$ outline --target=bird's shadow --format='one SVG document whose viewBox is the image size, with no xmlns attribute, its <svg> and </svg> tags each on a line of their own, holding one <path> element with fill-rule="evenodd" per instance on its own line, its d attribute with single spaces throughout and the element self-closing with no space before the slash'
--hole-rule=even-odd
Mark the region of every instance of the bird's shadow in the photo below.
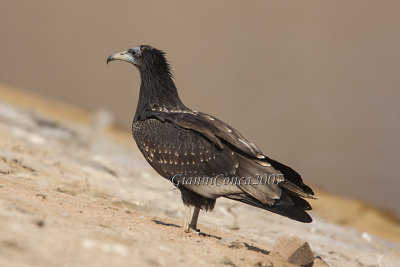
<svg viewBox="0 0 400 267">
<path fill-rule="evenodd" d="M 208 237 L 216 238 L 216 239 L 220 240 L 223 238 L 221 237 L 209 234 L 199 231 L 197 234 L 201 236 Z"/>
<path fill-rule="evenodd" d="M 182 228 L 182 227 L 176 224 L 171 223 L 167 223 L 159 220 L 153 219 L 152 221 L 157 224 L 160 225 L 168 226 L 171 227 Z M 197 234 L 201 236 L 208 237 L 210 237 L 215 238 L 219 240 L 223 238 L 221 237 L 209 234 L 202 232 L 198 232 Z"/>
<path fill-rule="evenodd" d="M 166 223 L 162 221 L 154 219 L 152 221 L 157 224 L 160 225 L 169 226 L 174 227 L 181 228 L 181 226 L 171 223 Z"/>
<path fill-rule="evenodd" d="M 265 255 L 269 255 L 270 253 L 270 251 L 265 250 L 255 246 L 250 245 L 245 242 L 243 242 L 243 245 L 249 250 L 250 250 L 254 251 L 259 252 Z"/>
<path fill-rule="evenodd" d="M 244 242 L 241 243 L 249 250 L 259 252 L 265 255 L 269 255 L 270 253 L 270 251 L 265 250 L 255 246 L 249 245 L 248 243 Z M 167 223 L 159 220 L 153 219 L 152 221 L 157 224 L 170 227 L 183 228 L 179 225 L 171 223 Z M 223 238 L 221 237 L 209 234 L 202 232 L 197 232 L 197 233 L 199 236 L 216 238 L 216 239 L 220 240 Z"/>
</svg>

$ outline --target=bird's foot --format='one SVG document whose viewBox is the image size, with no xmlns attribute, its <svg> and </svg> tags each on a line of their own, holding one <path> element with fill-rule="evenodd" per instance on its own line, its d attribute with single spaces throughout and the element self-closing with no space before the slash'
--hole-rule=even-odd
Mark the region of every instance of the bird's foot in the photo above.
<svg viewBox="0 0 400 267">
<path fill-rule="evenodd" d="M 189 231 L 198 235 L 202 234 L 201 233 L 200 229 L 196 228 L 198 229 L 194 228 L 190 228 L 192 227 L 188 228 L 191 230 Z"/>
<path fill-rule="evenodd" d="M 193 233 L 198 234 L 202 233 L 199 231 L 201 230 L 196 227 L 190 226 L 192 225 L 188 225 L 183 227 L 184 232 L 189 233 Z"/>
<path fill-rule="evenodd" d="M 197 229 L 189 228 L 189 233 L 193 233 L 199 235 L 201 234 L 200 229 Z"/>
</svg>

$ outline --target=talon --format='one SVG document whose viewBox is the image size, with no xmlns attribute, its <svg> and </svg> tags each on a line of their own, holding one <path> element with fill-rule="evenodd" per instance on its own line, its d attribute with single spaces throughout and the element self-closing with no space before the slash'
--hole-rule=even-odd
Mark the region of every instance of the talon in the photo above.
<svg viewBox="0 0 400 267">
<path fill-rule="evenodd" d="M 200 230 L 201 229 L 197 229 L 190 227 L 189 228 L 187 232 L 190 233 L 191 232 L 197 235 L 201 235 L 202 234 Z"/>
</svg>

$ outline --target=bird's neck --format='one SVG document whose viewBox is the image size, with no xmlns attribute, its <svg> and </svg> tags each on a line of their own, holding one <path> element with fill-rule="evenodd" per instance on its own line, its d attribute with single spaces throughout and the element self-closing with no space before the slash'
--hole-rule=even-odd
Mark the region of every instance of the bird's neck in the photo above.
<svg viewBox="0 0 400 267">
<path fill-rule="evenodd" d="M 163 110 L 167 111 L 172 110 L 183 110 L 187 109 L 182 102 L 179 97 L 175 84 L 169 71 L 164 71 L 144 70 L 140 70 L 141 78 L 141 83 L 139 96 L 137 108 L 135 116 L 136 121 L 141 115 L 146 113 L 152 110 Z"/>
</svg>

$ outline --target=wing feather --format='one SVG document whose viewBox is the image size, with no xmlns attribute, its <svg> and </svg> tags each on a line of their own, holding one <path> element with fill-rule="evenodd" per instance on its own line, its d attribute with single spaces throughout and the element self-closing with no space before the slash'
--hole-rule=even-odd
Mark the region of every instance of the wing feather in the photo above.
<svg viewBox="0 0 400 267">
<path fill-rule="evenodd" d="M 245 183 L 220 186 L 223 181 L 219 181 L 219 186 L 212 186 L 184 185 L 189 189 L 203 196 L 212 198 L 241 193 L 247 193 L 263 204 L 273 205 L 276 199 L 280 199 L 282 192 L 282 187 L 295 196 L 313 198 L 313 192 L 309 187 L 303 184 L 300 175 L 290 168 L 263 155 L 260 149 L 246 139 L 237 131 L 225 123 L 207 114 L 199 112 L 163 112 L 155 111 L 148 114 L 146 119 L 135 123 L 142 123 L 150 121 L 158 121 L 157 126 L 161 128 L 156 131 L 152 125 L 152 132 L 163 132 L 162 138 L 158 140 L 149 140 L 158 146 L 166 146 L 166 144 L 173 144 L 179 147 L 169 148 L 177 152 L 178 156 L 162 153 L 149 163 L 163 176 L 170 179 L 173 174 L 180 173 L 212 176 L 220 174 L 224 177 L 228 176 L 237 177 L 254 177 L 260 175 L 283 177 L 281 183 L 267 183 L 261 184 Z M 146 138 L 154 138 L 154 134 L 148 134 Z"/>
<path fill-rule="evenodd" d="M 175 123 L 181 127 L 199 132 L 207 138 L 219 148 L 222 149 L 224 146 L 223 141 L 224 141 L 234 146 L 249 156 L 262 159 L 265 157 L 259 149 L 253 143 L 249 141 L 241 134 L 229 125 L 214 117 L 205 113 L 199 112 L 164 112 L 154 111 L 150 115 L 164 121 L 167 120 Z"/>
</svg>

